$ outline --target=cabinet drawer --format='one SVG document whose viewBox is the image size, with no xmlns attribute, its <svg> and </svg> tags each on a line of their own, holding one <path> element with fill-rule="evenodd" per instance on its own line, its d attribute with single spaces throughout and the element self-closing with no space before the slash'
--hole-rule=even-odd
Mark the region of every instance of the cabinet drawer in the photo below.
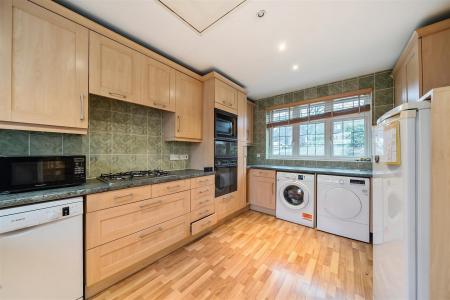
<svg viewBox="0 0 450 300">
<path fill-rule="evenodd" d="M 214 203 L 214 186 L 206 186 L 208 187 L 203 187 L 191 190 L 191 209 L 192 211 L 197 209 L 202 206 L 209 204 Z"/>
<path fill-rule="evenodd" d="M 216 198 L 216 205 L 215 209 L 216 209 L 217 218 L 220 220 L 229 215 L 236 210 L 237 204 L 238 206 L 238 201 L 237 192 L 236 192 L 229 194 Z"/>
<path fill-rule="evenodd" d="M 152 186 L 148 185 L 150 186 L 145 186 L 126 189 L 95 194 L 87 195 L 87 212 L 91 212 L 103 209 L 117 206 L 148 199 L 152 198 Z"/>
<path fill-rule="evenodd" d="M 206 176 L 202 177 L 194 178 L 191 179 L 191 187 L 192 189 L 205 186 L 214 185 L 215 183 L 214 179 L 215 179 L 214 175 L 209 175 L 211 176 Z"/>
<path fill-rule="evenodd" d="M 86 252 L 86 274 L 87 286 L 90 286 L 107 278 L 135 264 L 184 239 L 189 236 L 189 214 L 180 217 L 152 227 L 147 229 L 92 249 Z"/>
<path fill-rule="evenodd" d="M 217 223 L 217 221 L 216 214 L 213 214 L 209 216 L 193 223 L 191 225 L 191 229 L 192 235 L 194 235 L 201 232 L 206 229 L 212 226 Z"/>
<path fill-rule="evenodd" d="M 86 248 L 89 249 L 106 243 L 155 225 L 185 214 L 190 211 L 190 195 L 189 191 L 185 191 L 179 193 L 137 202 L 108 209 L 86 214 Z"/>
<path fill-rule="evenodd" d="M 215 211 L 215 207 L 213 202 L 211 202 L 211 204 L 203 206 L 191 212 L 191 222 L 194 222 L 198 220 L 214 213 Z"/>
<path fill-rule="evenodd" d="M 177 181 L 158 184 L 152 186 L 152 193 L 153 197 L 157 197 L 175 193 L 187 190 L 191 189 L 190 188 L 190 180 L 188 179 L 186 180 L 179 180 Z"/>
<path fill-rule="evenodd" d="M 254 176 L 261 177 L 271 178 L 275 179 L 275 176 L 276 172 L 272 170 L 253 169 L 252 169 L 250 171 L 250 176 Z"/>
</svg>

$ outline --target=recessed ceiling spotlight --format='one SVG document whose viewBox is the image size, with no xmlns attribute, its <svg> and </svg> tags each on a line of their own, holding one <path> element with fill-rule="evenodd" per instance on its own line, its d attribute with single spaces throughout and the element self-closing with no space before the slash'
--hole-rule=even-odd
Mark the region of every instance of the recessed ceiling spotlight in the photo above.
<svg viewBox="0 0 450 300">
<path fill-rule="evenodd" d="M 260 18 L 264 17 L 264 16 L 266 12 L 263 8 L 261 11 L 260 9 L 257 13 L 257 16 Z"/>
<path fill-rule="evenodd" d="M 295 63 L 292 67 L 293 72 L 294 71 L 297 71 L 299 68 L 300 67 L 296 64 Z"/>
<path fill-rule="evenodd" d="M 281 42 L 278 46 L 278 50 L 281 52 L 283 52 L 286 48 L 286 44 L 285 42 Z"/>
</svg>

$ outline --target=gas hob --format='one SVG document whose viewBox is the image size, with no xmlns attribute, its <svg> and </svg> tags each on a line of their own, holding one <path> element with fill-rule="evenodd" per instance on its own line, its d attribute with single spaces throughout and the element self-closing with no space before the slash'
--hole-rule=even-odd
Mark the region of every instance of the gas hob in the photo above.
<svg viewBox="0 0 450 300">
<path fill-rule="evenodd" d="M 169 176 L 169 172 L 157 169 L 152 170 L 146 170 L 132 171 L 115 173 L 111 173 L 101 174 L 97 179 L 110 184 L 117 182 L 127 181 L 137 179 L 142 179 L 160 177 Z"/>
</svg>

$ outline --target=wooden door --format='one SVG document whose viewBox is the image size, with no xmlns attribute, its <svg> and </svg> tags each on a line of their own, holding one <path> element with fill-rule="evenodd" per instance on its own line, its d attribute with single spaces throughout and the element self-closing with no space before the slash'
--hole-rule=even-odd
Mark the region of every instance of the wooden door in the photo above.
<svg viewBox="0 0 450 300">
<path fill-rule="evenodd" d="M 418 42 L 414 45 L 406 59 L 405 64 L 405 80 L 406 98 L 406 102 L 413 102 L 417 101 L 420 97 L 420 68 L 419 47 Z"/>
<path fill-rule="evenodd" d="M 1 107 L 8 112 L 0 114 L 3 120 L 20 123 L 76 128 L 87 128 L 88 98 L 88 30 L 81 26 L 28 1 L 20 0 L 2 2 L 2 34 L 7 31 L 5 26 L 12 32 L 7 34 L 11 39 L 5 42 L 10 45 L 10 58 L 10 67 L 2 69 L 3 77 L 11 77 L 11 96 L 1 100 Z M 12 24 L 7 26 L 5 19 Z M 2 36 L 2 41 L 7 38 Z M 4 81 L 9 82 L 8 78 Z"/>
<path fill-rule="evenodd" d="M 263 177 L 257 174 L 260 171 L 251 169 L 249 177 L 249 196 L 250 204 L 263 208 L 271 210 L 275 210 L 275 172 L 270 171 L 268 172 L 273 172 L 273 175 Z"/>
<path fill-rule="evenodd" d="M 253 144 L 254 140 L 253 135 L 254 135 L 253 131 L 254 115 L 254 109 L 255 105 L 253 102 L 249 101 L 247 101 L 247 125 L 246 123 L 247 132 L 246 137 L 247 135 L 247 144 Z"/>
<path fill-rule="evenodd" d="M 247 99 L 245 94 L 241 92 L 238 92 L 238 140 L 246 143 L 247 141 Z"/>
<path fill-rule="evenodd" d="M 176 116 L 175 137 L 190 140 L 201 140 L 202 136 L 202 118 L 203 114 L 202 111 L 203 107 L 202 102 L 202 83 L 199 81 L 180 72 L 176 72 L 176 90 L 175 94 L 176 100 Z"/>
<path fill-rule="evenodd" d="M 143 66 L 143 85 L 142 83 L 143 91 L 142 104 L 160 109 L 175 112 L 175 70 L 170 67 L 151 58 L 147 57 Z"/>
<path fill-rule="evenodd" d="M 215 101 L 218 103 L 230 108 L 234 110 L 238 110 L 237 97 L 237 92 L 234 88 L 223 82 L 217 79 L 215 81 Z"/>
<path fill-rule="evenodd" d="M 422 52 L 423 90 L 422 88 L 423 94 L 434 88 L 448 86 L 450 85 L 450 29 L 441 31 L 422 37 Z"/>
<path fill-rule="evenodd" d="M 94 94 L 130 102 L 137 103 L 142 102 L 141 93 L 140 69 L 143 65 L 145 56 L 132 49 L 127 47 L 108 38 L 91 31 L 89 37 L 90 44 L 89 59 L 89 91 Z"/>
</svg>

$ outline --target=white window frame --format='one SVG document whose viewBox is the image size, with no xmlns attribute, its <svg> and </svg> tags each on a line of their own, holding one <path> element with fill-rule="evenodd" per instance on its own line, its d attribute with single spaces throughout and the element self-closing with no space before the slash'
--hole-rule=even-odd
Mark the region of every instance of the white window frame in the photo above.
<svg viewBox="0 0 450 300">
<path fill-rule="evenodd" d="M 299 156 L 300 124 L 294 124 L 292 130 L 293 142 L 292 151 L 298 155 L 272 155 L 272 141 L 271 128 L 266 128 L 266 155 L 267 159 L 282 160 L 309 160 L 332 161 L 354 161 L 363 158 L 370 158 L 372 150 L 371 143 L 372 132 L 371 121 L 371 111 L 367 112 L 321 119 L 310 121 L 305 124 L 320 123 L 325 123 L 325 156 Z M 366 155 L 362 157 L 333 156 L 332 126 L 333 122 L 337 120 L 341 121 L 357 119 L 360 119 L 365 118 L 365 145 Z"/>
</svg>

